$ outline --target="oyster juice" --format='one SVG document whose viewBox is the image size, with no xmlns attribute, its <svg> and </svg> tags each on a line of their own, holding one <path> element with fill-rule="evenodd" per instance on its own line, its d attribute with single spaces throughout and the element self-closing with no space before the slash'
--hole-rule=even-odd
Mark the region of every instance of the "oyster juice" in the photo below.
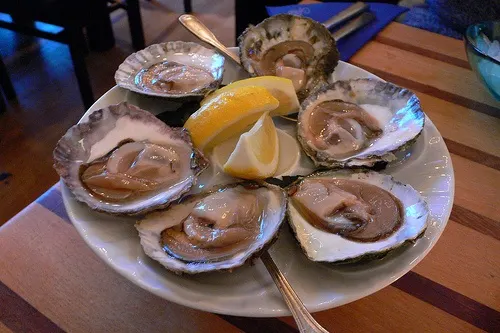
<svg viewBox="0 0 500 333">
<path fill-rule="evenodd" d="M 264 183 L 250 181 L 246 182 L 224 185 L 214 190 L 185 197 L 165 210 L 149 214 L 136 224 L 144 251 L 149 256 L 160 263 L 168 269 L 178 273 L 196 273 L 234 268 L 240 266 L 270 245 L 284 219 L 287 201 L 285 191 L 279 187 Z"/>
<path fill-rule="evenodd" d="M 373 259 L 384 255 L 390 251 L 416 239 L 422 235 L 428 224 L 429 208 L 418 192 L 410 186 L 398 182 L 390 176 L 381 173 L 346 169 L 342 170 L 318 172 L 304 178 L 291 187 L 288 209 L 288 220 L 298 241 L 307 257 L 313 261 L 336 262 L 353 262 L 365 259 Z"/>
<path fill-rule="evenodd" d="M 319 150 L 327 152 L 332 156 L 336 158 L 343 158 L 351 156 L 355 153 L 367 147 L 372 141 L 380 136 L 383 130 L 383 125 L 373 116 L 362 107 L 352 103 L 344 102 L 340 100 L 322 102 L 311 111 L 309 121 L 309 131 L 311 135 L 311 144 Z"/>
<path fill-rule="evenodd" d="M 58 143 L 54 151 L 54 166 L 64 182 L 79 201 L 86 203 L 92 209 L 113 214 L 136 215 L 164 207 L 188 191 L 196 181 L 198 174 L 208 166 L 208 162 L 200 152 L 193 148 L 189 134 L 185 129 L 169 127 L 153 115 L 130 104 L 124 102 L 92 112 L 87 120 L 70 128 Z"/>
<path fill-rule="evenodd" d="M 129 142 L 119 146 L 107 156 L 91 163 L 87 166 L 83 166 L 82 181 L 90 191 L 108 201 L 115 201 L 133 199 L 147 192 L 160 189 L 165 189 L 179 182 L 185 174 L 182 170 L 188 170 L 191 153 L 189 147 L 161 145 L 144 141 L 140 142 Z"/>
<path fill-rule="evenodd" d="M 202 98 L 219 87 L 223 76 L 225 58 L 212 49 L 206 48 L 196 43 L 179 41 L 171 41 L 163 43 L 154 44 L 128 56 L 115 73 L 115 80 L 118 86 L 142 94 L 161 97 L 179 101 Z"/>
<path fill-rule="evenodd" d="M 298 117 L 297 129 L 298 133 L 297 137 L 305 153 L 313 160 L 316 165 L 331 168 L 360 167 L 370 167 L 383 166 L 396 158 L 394 153 L 408 148 L 422 132 L 425 120 L 425 116 L 421 108 L 417 97 L 412 92 L 387 82 L 373 79 L 353 79 L 355 80 L 338 81 L 324 86 L 313 92 L 302 102 Z"/>
<path fill-rule="evenodd" d="M 182 64 L 172 61 L 164 61 L 143 69 L 136 74 L 135 83 L 141 90 L 149 90 L 157 92 L 168 92 L 174 94 L 192 93 L 207 87 L 216 79 L 210 73 L 204 69 Z"/>
<path fill-rule="evenodd" d="M 363 242 L 372 242 L 386 238 L 396 231 L 401 226 L 403 215 L 401 202 L 390 193 L 379 187 L 359 181 L 343 179 L 305 179 L 290 197 L 299 211 L 312 225 L 321 230 L 342 236 L 351 240 Z"/>
<path fill-rule="evenodd" d="M 234 188 L 223 191 L 219 191 L 202 199 L 195 203 L 191 211 L 181 224 L 164 230 L 161 235 L 161 242 L 165 251 L 178 258 L 187 261 L 216 261 L 241 251 L 259 236 L 263 215 L 263 203 L 259 201 L 259 194 L 243 189 Z"/>
</svg>

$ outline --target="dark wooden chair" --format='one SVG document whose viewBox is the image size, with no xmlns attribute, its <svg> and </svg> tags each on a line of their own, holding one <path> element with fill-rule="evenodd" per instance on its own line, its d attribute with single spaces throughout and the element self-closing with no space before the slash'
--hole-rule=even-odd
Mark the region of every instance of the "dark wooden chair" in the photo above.
<svg viewBox="0 0 500 333">
<path fill-rule="evenodd" d="M 69 1 L 65 0 L 18 0 L 14 1 L 0 1 L 0 11 L 11 16 L 14 20 L 0 20 L 0 27 L 26 34 L 59 42 L 68 45 L 84 106 L 88 108 L 95 102 L 88 73 L 85 62 L 85 55 L 87 51 L 87 41 L 84 33 L 86 29 L 90 49 L 97 50 L 105 50 L 113 47 L 115 42 L 109 13 L 117 9 L 123 9 L 127 11 L 133 46 L 137 50 L 144 48 L 145 44 L 139 5 L 139 0 L 116 1 L 98 0 Z M 58 26 L 62 28 L 59 32 L 54 33 L 41 30 L 36 27 L 34 21 L 38 21 Z M 8 79 L 8 75 L 2 75 L 2 88 L 7 98 L 12 97 L 11 91 L 12 85 Z M 5 66 L 1 67 L 6 73 Z"/>
</svg>

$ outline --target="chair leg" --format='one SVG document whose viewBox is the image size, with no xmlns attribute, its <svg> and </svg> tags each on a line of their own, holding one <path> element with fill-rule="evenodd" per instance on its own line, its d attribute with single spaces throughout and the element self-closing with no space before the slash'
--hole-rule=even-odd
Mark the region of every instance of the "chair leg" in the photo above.
<svg viewBox="0 0 500 333">
<path fill-rule="evenodd" d="M 16 93 L 12 83 L 6 67 L 1 57 L 0 58 L 0 86 L 4 93 L 6 98 L 9 100 L 14 100 L 18 97 L 16 97 Z"/>
<path fill-rule="evenodd" d="M 127 13 L 129 22 L 129 26 L 132 40 L 133 48 L 137 51 L 143 49 L 145 46 L 145 42 L 142 22 L 140 10 L 139 0 L 127 0 Z"/>
<path fill-rule="evenodd" d="M 84 57 L 85 51 L 85 37 L 82 30 L 77 28 L 73 29 L 68 28 L 69 43 L 69 47 L 74 69 L 84 106 L 87 110 L 94 102 L 94 98 L 91 84 Z"/>
<path fill-rule="evenodd" d="M 6 111 L 7 107 L 3 96 L 1 92 L 0 93 L 0 114 Z"/>
<path fill-rule="evenodd" d="M 192 7 L 191 0 L 184 0 L 184 9 L 185 13 L 192 13 Z"/>
<path fill-rule="evenodd" d="M 115 43 L 115 39 L 110 16 L 107 4 L 107 1 L 88 1 L 93 17 L 93 22 L 86 27 L 87 34 L 90 50 L 97 51 L 106 51 L 114 47 Z"/>
</svg>

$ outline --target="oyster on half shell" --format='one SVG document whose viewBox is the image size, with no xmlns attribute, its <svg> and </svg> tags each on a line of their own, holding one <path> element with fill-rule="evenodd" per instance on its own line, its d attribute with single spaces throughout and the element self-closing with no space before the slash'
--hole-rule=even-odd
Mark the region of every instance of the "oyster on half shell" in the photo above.
<svg viewBox="0 0 500 333">
<path fill-rule="evenodd" d="M 260 182 L 244 182 L 220 186 L 207 192 L 184 197 L 177 203 L 173 204 L 166 210 L 151 213 L 136 223 L 142 247 L 147 255 L 175 273 L 188 273 L 192 274 L 211 271 L 228 270 L 241 266 L 250 259 L 257 257 L 274 241 L 285 215 L 287 201 L 285 192 L 280 187 Z"/>
<path fill-rule="evenodd" d="M 310 18 L 285 14 L 280 14 L 268 18 L 255 26 L 251 26 L 244 31 L 239 38 L 240 59 L 245 69 L 253 76 L 271 75 L 285 77 L 292 80 L 299 100 L 303 100 L 308 94 L 318 86 L 327 82 L 328 75 L 332 73 L 338 62 L 339 56 L 335 41 L 326 27 Z"/>
<path fill-rule="evenodd" d="M 219 87 L 222 82 L 225 58 L 212 49 L 206 48 L 198 44 L 191 42 L 174 41 L 152 45 L 127 57 L 115 73 L 115 80 L 118 86 L 125 88 L 138 93 L 174 99 L 186 99 L 201 98 Z"/>
<path fill-rule="evenodd" d="M 59 141 L 54 151 L 54 167 L 77 200 L 85 203 L 92 209 L 113 214 L 122 214 L 135 215 L 164 207 L 190 189 L 195 182 L 198 174 L 207 167 L 208 162 L 200 152 L 193 148 L 189 133 L 184 128 L 171 128 L 150 113 L 127 103 L 121 103 L 90 113 L 88 121 L 72 126 Z"/>
<path fill-rule="evenodd" d="M 367 167 L 384 166 L 395 158 L 394 152 L 404 150 L 413 144 L 424 128 L 425 115 L 415 94 L 405 89 L 383 81 L 372 79 L 355 79 L 346 81 L 340 81 L 324 86 L 313 93 L 301 104 L 301 109 L 298 116 L 298 139 L 307 155 L 319 166 L 335 168 L 350 167 Z"/>
<path fill-rule="evenodd" d="M 315 261 L 339 263 L 348 263 L 378 258 L 397 248 L 422 236 L 427 226 L 429 210 L 425 201 L 413 187 L 398 182 L 391 176 L 371 171 L 367 172 L 352 170 L 318 172 L 306 177 L 291 186 L 289 191 L 288 220 L 301 247 L 309 259 Z"/>
</svg>

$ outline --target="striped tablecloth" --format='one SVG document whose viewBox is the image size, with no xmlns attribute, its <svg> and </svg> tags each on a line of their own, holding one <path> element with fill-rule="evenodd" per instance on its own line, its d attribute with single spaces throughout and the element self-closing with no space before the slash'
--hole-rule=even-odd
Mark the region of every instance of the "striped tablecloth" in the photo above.
<svg viewBox="0 0 500 333">
<path fill-rule="evenodd" d="M 352 58 L 351 62 L 395 83 L 416 91 L 427 114 L 442 133 L 451 153 L 456 176 L 456 197 L 450 221 L 437 245 L 415 269 L 388 287 L 372 295 L 347 305 L 315 314 L 315 318 L 327 329 L 338 332 L 379 331 L 452 332 L 481 331 L 500 332 L 500 118 L 500 105 L 483 88 L 468 65 L 462 42 L 417 29 L 393 23 Z M 293 318 L 245 318 L 217 315 L 187 308 L 161 299 L 137 287 L 104 264 L 84 243 L 69 220 L 63 207 L 60 190 L 57 184 L 36 201 L 27 207 L 0 229 L 0 332 L 239 332 L 297 332 Z"/>
</svg>

